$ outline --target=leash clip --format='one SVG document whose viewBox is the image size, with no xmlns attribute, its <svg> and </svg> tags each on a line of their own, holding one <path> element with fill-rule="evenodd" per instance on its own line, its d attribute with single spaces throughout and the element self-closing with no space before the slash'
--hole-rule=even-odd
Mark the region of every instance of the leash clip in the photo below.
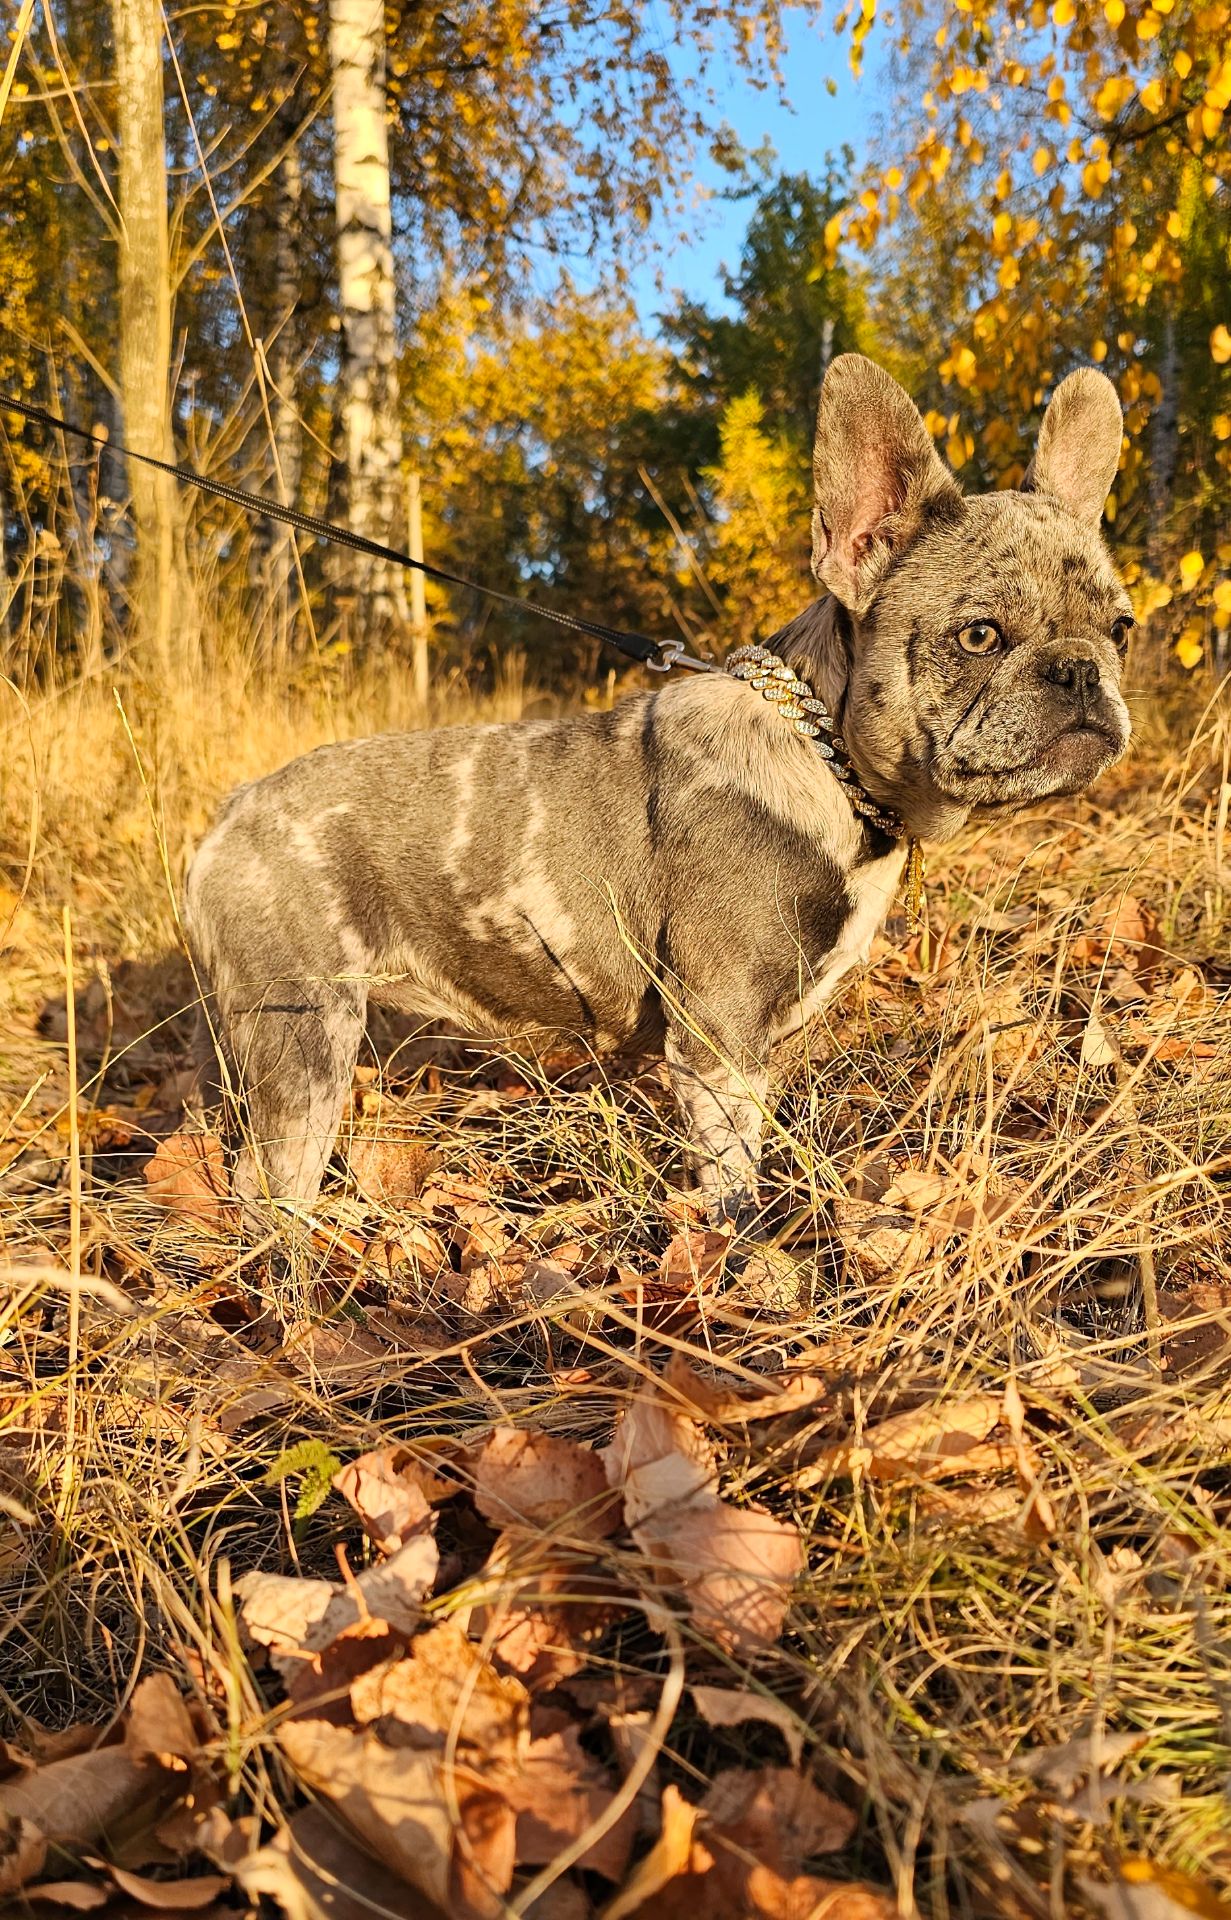
<svg viewBox="0 0 1231 1920">
<path fill-rule="evenodd" d="M 703 672 L 717 672 L 721 670 L 715 663 L 699 660 L 686 653 L 684 643 L 678 640 L 668 640 L 661 643 L 658 649 L 659 659 L 647 658 L 644 662 L 645 667 L 652 671 L 666 673 L 678 666 L 692 671 Z"/>
</svg>

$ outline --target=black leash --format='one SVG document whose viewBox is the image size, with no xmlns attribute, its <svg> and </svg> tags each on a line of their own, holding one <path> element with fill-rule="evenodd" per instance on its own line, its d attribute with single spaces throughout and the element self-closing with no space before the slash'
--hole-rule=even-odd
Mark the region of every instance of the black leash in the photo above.
<svg viewBox="0 0 1231 1920">
<path fill-rule="evenodd" d="M 135 450 L 59 418 L 43 408 L 0 393 L 0 410 L 11 411 L 36 424 L 67 432 L 100 448 L 139 462 L 237 506 L 300 531 L 405 568 L 419 571 L 428 577 L 536 615 L 570 631 L 586 635 L 611 646 L 651 670 L 665 672 L 676 666 L 696 671 L 719 671 L 713 664 L 688 656 L 681 641 L 657 642 L 642 634 L 615 628 L 513 596 L 385 546 L 362 535 L 226 483 Z"/>
</svg>

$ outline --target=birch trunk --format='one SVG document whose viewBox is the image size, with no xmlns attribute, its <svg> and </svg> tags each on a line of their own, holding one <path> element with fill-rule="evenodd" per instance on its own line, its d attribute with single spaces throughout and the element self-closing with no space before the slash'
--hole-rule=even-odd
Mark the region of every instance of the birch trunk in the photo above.
<svg viewBox="0 0 1231 1920">
<path fill-rule="evenodd" d="M 125 437 L 130 445 L 164 460 L 174 460 L 169 409 L 171 354 L 171 305 L 166 166 L 163 112 L 162 17 L 159 0 L 111 0 L 118 100 L 120 241 L 119 245 L 120 375 Z M 177 663 L 172 624 L 176 598 L 176 484 L 168 477 L 132 461 L 128 476 L 136 534 L 136 561 L 132 599 L 136 634 L 152 669 L 163 676 Z"/>
<path fill-rule="evenodd" d="M 342 345 L 340 404 L 347 518 L 352 530 L 389 545 L 400 520 L 400 456 L 390 181 L 386 112 L 384 0 L 330 0 L 330 54 L 333 83 L 334 159 Z M 406 619 L 405 589 L 400 570 L 357 556 L 348 565 L 348 581 L 364 602 L 359 610 L 365 634 Z"/>
</svg>

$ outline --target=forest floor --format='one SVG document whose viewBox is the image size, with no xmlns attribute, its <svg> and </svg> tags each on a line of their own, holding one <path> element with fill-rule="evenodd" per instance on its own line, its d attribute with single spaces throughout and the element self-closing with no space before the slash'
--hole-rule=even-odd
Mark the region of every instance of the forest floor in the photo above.
<svg viewBox="0 0 1231 1920">
<path fill-rule="evenodd" d="M 181 1131 L 194 996 L 173 907 L 187 852 L 225 788 L 322 738 L 403 719 L 384 693 L 263 695 L 235 682 L 143 719 L 142 699 L 87 685 L 9 709 L 0 761 L 0 1273 L 0 1897 L 79 1911 L 241 1913 L 272 1899 L 289 1915 L 759 1916 L 864 1920 L 902 1914 L 1221 1913 L 1231 1885 L 1231 1244 L 1224 1211 L 1231 1158 L 1231 716 L 1144 711 L 1133 756 L 1090 796 L 977 830 L 932 857 L 929 947 L 892 922 L 869 967 L 781 1065 L 764 1175 L 769 1238 L 748 1244 L 705 1232 L 688 1194 L 660 1067 L 562 1056 L 537 1066 L 430 1040 L 359 1068 L 345 1140 L 303 1251 L 241 1240 L 210 1138 Z M 511 685 L 489 711 L 518 712 L 526 695 Z"/>
</svg>

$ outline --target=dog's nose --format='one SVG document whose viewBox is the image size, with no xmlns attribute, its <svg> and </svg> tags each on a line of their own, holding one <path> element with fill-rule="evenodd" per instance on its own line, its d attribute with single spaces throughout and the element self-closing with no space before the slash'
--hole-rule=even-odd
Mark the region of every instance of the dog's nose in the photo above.
<svg viewBox="0 0 1231 1920">
<path fill-rule="evenodd" d="M 1061 656 L 1049 662 L 1044 670 L 1044 679 L 1075 694 L 1083 703 L 1091 698 L 1100 685 L 1100 672 L 1097 663 L 1088 657 Z"/>
</svg>

